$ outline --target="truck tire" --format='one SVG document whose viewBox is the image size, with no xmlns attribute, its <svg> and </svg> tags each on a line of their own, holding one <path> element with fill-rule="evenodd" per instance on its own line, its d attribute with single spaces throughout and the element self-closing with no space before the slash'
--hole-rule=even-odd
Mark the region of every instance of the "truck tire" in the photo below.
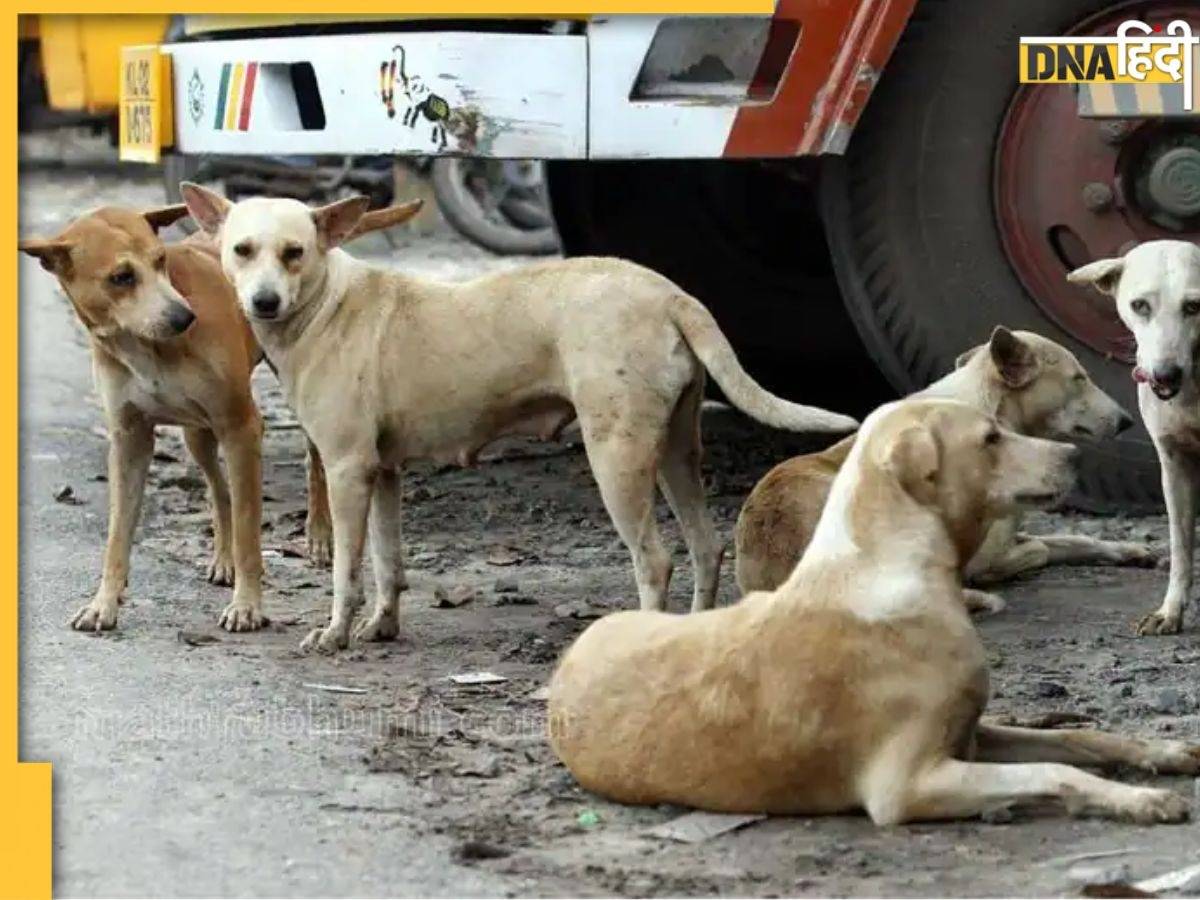
<svg viewBox="0 0 1200 900">
<path fill-rule="evenodd" d="M 1137 402 L 1128 363 L 1114 357 L 1121 338 L 1111 310 L 1085 292 L 1063 295 L 1066 273 L 1078 263 L 1120 252 L 1117 237 L 1059 249 L 1058 271 L 1031 269 L 1009 251 L 1015 245 L 1007 229 L 1027 213 L 1009 202 L 1001 209 L 999 187 L 1024 175 L 1004 167 L 1012 135 L 1014 109 L 1047 109 L 1058 103 L 1061 128 L 1022 138 L 1027 143 L 1079 140 L 1103 157 L 1102 121 L 1075 117 L 1072 88 L 1017 84 L 1018 45 L 1020 36 L 1112 32 L 1122 19 L 1177 15 L 1180 2 L 1114 3 L 1109 0 L 995 0 L 986 4 L 922 0 L 871 98 L 844 158 L 823 167 L 820 201 L 835 268 L 847 308 L 867 348 L 894 388 L 907 393 L 947 373 L 961 350 L 984 341 L 996 323 L 1039 332 L 1071 348 L 1101 387 L 1133 413 Z M 1096 511 L 1147 511 L 1161 505 L 1157 459 L 1146 432 L 1140 426 L 1121 437 L 1085 447 L 1075 504 Z M 1167 231 L 1132 208 L 1106 211 L 1112 235 L 1126 230 L 1132 240 L 1166 237 L 1196 238 L 1191 222 Z M 1072 172 L 1061 168 L 1056 177 L 1070 192 L 1061 205 L 1073 217 L 1079 203 L 1080 234 L 1094 228 Z M 1165 123 L 1137 123 L 1143 146 L 1156 146 Z M 1036 92 L 1070 91 L 1066 107 L 1059 96 Z M 1130 149 L 1113 147 L 1114 160 Z"/>
<path fill-rule="evenodd" d="M 431 183 L 442 215 L 461 234 L 480 246 L 502 255 L 544 255 L 558 252 L 560 242 L 545 207 L 545 187 L 542 182 L 524 191 L 524 195 L 513 200 L 499 203 L 495 210 L 488 210 L 475 195 L 468 183 L 474 173 L 491 163 L 455 157 L 436 157 L 431 164 Z"/>
</svg>

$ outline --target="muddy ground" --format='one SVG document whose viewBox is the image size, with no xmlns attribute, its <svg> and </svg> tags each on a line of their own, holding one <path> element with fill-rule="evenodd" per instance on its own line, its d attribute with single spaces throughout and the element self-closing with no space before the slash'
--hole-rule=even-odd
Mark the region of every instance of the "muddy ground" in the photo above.
<svg viewBox="0 0 1200 900">
<path fill-rule="evenodd" d="M 623 808 L 582 792 L 553 757 L 542 735 L 544 704 L 538 697 L 558 654 L 594 615 L 636 603 L 629 561 L 601 506 L 576 435 L 555 446 L 515 442 L 494 446 L 472 470 L 418 466 L 407 476 L 405 521 L 411 588 L 403 597 L 403 637 L 394 644 L 356 647 L 334 659 L 299 655 L 299 639 L 326 616 L 331 579 L 302 558 L 304 490 L 302 440 L 269 373 L 260 372 L 255 386 L 268 418 L 264 466 L 269 630 L 232 636 L 215 627 L 228 592 L 203 582 L 210 533 L 202 482 L 173 430 L 162 429 L 120 630 L 99 637 L 72 633 L 64 623 L 95 589 L 105 529 L 105 441 L 81 330 L 47 275 L 25 260 L 21 265 L 23 420 L 22 758 L 55 763 L 56 893 L 75 895 L 331 894 L 640 895 L 1079 895 L 1070 871 L 1076 865 L 1126 866 L 1134 879 L 1176 868 L 1200 856 L 1200 824 L 1155 828 L 1054 818 L 924 825 L 879 831 L 861 817 L 766 820 L 700 845 L 673 844 L 645 833 L 681 810 Z M 1158 603 L 1166 580 L 1161 570 L 1055 569 L 1006 587 L 1009 609 L 979 623 L 994 662 L 995 710 L 1025 715 L 1055 710 L 1082 713 L 1113 729 L 1200 739 L 1200 631 L 1194 614 L 1182 636 L 1135 639 L 1130 623 Z M 713 514 L 728 536 L 740 503 L 761 473 L 805 445 L 717 407 L 706 414 L 707 476 Z M 75 212 L 103 202 L 157 203 L 161 195 L 156 177 L 42 167 L 22 176 L 22 234 L 51 232 Z M 439 230 L 431 236 L 362 241 L 355 251 L 409 269 L 457 279 L 517 260 L 497 260 Z M 1031 524 L 1163 542 L 1164 520 L 1054 515 Z M 677 554 L 672 604 L 682 611 L 690 594 L 690 574 L 677 529 L 663 505 L 659 515 Z M 503 682 L 464 687 L 449 675 L 494 672 Z M 722 575 L 721 602 L 736 599 L 729 562 Z M 1190 795 L 1198 789 L 1189 779 L 1154 778 Z M 437 608 L 436 589 L 469 603 Z M 72 503 L 54 499 L 63 485 L 72 487 Z M 1123 850 L 1088 863 L 1084 854 Z"/>
</svg>

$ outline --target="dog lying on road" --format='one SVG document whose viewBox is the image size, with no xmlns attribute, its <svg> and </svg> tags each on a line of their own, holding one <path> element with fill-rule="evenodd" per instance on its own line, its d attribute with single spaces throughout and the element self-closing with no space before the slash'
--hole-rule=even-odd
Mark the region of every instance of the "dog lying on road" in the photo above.
<svg viewBox="0 0 1200 900">
<path fill-rule="evenodd" d="M 943 397 L 960 400 L 997 417 L 1002 425 L 1023 434 L 1069 440 L 1082 437 L 1094 440 L 1109 437 L 1131 426 L 1131 418 L 1093 383 L 1074 355 L 1057 343 L 1028 332 L 1014 332 L 997 327 L 988 343 L 960 355 L 955 370 L 913 397 Z M 779 464 L 758 482 L 739 513 L 735 533 L 737 583 L 742 592 L 774 589 L 785 581 L 809 544 L 833 480 L 857 439 L 852 435 L 822 452 L 800 456 Z M 1156 557 L 1143 545 L 1071 535 L 1029 536 L 1018 532 L 1019 517 L 1011 516 L 992 523 L 987 538 L 965 570 L 967 582 L 992 583 L 1050 564 L 1104 564 L 1153 566 Z M 969 589 L 966 598 L 973 609 L 1002 609 L 1001 597 Z"/>
<path fill-rule="evenodd" d="M 1197 488 L 1200 484 L 1200 374 L 1195 363 L 1200 346 L 1200 248 L 1187 241 L 1160 240 L 1144 243 L 1129 251 L 1124 257 L 1100 260 L 1075 270 L 1067 278 L 1073 283 L 1090 284 L 1115 299 L 1118 314 L 1137 342 L 1135 377 L 1140 411 L 1158 454 L 1169 521 L 1170 571 L 1167 591 L 1160 608 L 1142 618 L 1136 629 L 1141 636 L 1178 633 L 1192 587 Z"/>
<path fill-rule="evenodd" d="M 869 416 L 840 470 L 806 555 L 778 591 L 752 593 L 736 605 L 682 617 L 647 611 L 616 612 L 590 626 L 565 653 L 549 688 L 549 736 L 555 751 L 584 788 L 625 803 L 672 803 L 718 811 L 824 815 L 862 809 L 879 825 L 926 819 L 968 818 L 1002 807 L 1056 802 L 1072 814 L 1125 818 L 1144 823 L 1181 821 L 1189 814 L 1188 800 L 1170 791 L 1111 782 L 1069 766 L 1123 764 L 1161 773 L 1200 773 L 1200 748 L 1177 741 L 1140 741 L 1089 730 L 1053 731 L 999 726 L 978 720 L 990 694 L 986 650 L 961 601 L 963 564 L 975 553 L 991 520 L 1060 498 L 1073 482 L 1071 445 L 1015 434 L 981 412 L 958 401 L 921 399 L 888 404 Z"/>
<path fill-rule="evenodd" d="M 576 417 L 603 502 L 632 557 L 641 606 L 663 609 L 672 567 L 653 516 L 655 478 L 681 523 L 695 572 L 694 609 L 713 604 L 722 549 L 706 512 L 700 473 L 699 412 L 706 368 L 736 406 L 764 423 L 799 431 L 846 431 L 855 427 L 854 419 L 785 401 L 766 392 L 744 372 L 708 310 L 668 280 L 633 263 L 612 259 L 556 261 L 456 284 L 436 283 L 363 264 L 337 248 L 365 210 L 365 198 L 352 198 L 313 211 L 294 200 L 251 199 L 236 203 L 186 182 L 181 189 L 195 220 L 220 239 L 222 263 L 301 423 L 326 461 L 334 529 L 334 601 L 330 624 L 309 634 L 303 646 L 329 652 L 347 646 L 354 612 L 361 603 L 360 559 L 369 526 L 378 593 L 374 612 L 357 633 L 360 640 L 391 639 L 398 633 L 398 594 L 406 585 L 400 548 L 399 467 L 407 460 L 421 457 L 470 463 L 480 448 L 506 432 L 553 436 Z"/>
<path fill-rule="evenodd" d="M 264 623 L 261 602 L 261 421 L 250 390 L 250 373 L 263 356 L 211 249 L 202 239 L 164 246 L 156 230 L 189 214 L 183 204 L 143 212 L 109 207 L 82 216 L 56 238 L 22 240 L 18 249 L 33 256 L 57 278 L 89 336 L 96 382 L 105 409 L 110 443 L 108 469 L 110 517 L 101 583 L 93 600 L 74 615 L 71 626 L 81 630 L 113 629 L 128 575 L 130 552 L 153 450 L 155 424 L 183 425 L 185 444 L 205 475 L 213 514 L 214 549 L 207 580 L 234 587 L 234 598 L 220 616 L 221 625 L 231 631 L 254 630 Z M 310 555 L 318 564 L 331 558 L 332 531 L 321 463 L 310 442 L 307 531 Z M 393 224 L 398 214 L 394 207 L 365 216 L 358 234 Z M 231 478 L 228 483 L 218 460 L 218 447 L 223 450 Z"/>
</svg>

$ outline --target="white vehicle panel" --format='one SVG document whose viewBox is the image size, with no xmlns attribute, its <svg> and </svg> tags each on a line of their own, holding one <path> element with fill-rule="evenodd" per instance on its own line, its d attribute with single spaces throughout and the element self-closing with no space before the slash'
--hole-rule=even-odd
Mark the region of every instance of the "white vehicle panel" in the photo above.
<svg viewBox="0 0 1200 900">
<path fill-rule="evenodd" d="M 670 158 L 718 158 L 722 156 L 741 102 L 736 99 L 720 98 L 681 100 L 630 99 L 631 92 L 663 16 L 618 16 L 591 21 L 588 31 L 591 78 L 589 84 L 589 154 L 593 159 Z"/>
<path fill-rule="evenodd" d="M 161 48 L 172 57 L 177 151 L 188 153 L 265 155 L 308 154 L 419 154 L 454 153 L 503 158 L 583 158 L 587 156 L 587 38 L 583 36 L 443 32 L 342 35 L 335 39 L 308 37 L 178 43 Z M 305 115 L 295 83 L 295 65 L 310 64 L 324 115 L 323 127 L 315 128 L 311 106 Z M 391 109 L 385 98 L 389 72 L 394 73 Z"/>
</svg>

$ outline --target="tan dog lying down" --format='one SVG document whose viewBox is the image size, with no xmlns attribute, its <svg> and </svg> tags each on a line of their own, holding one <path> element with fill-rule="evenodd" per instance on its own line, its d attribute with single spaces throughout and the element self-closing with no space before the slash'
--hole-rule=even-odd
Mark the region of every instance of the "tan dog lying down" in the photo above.
<svg viewBox="0 0 1200 900">
<path fill-rule="evenodd" d="M 614 259 L 580 259 L 539 264 L 458 284 L 433 282 L 365 264 L 337 249 L 363 213 L 366 200 L 357 197 L 314 210 L 292 200 L 251 199 L 235 204 L 198 186 L 183 184 L 183 195 L 198 223 L 219 237 L 222 263 L 304 429 L 318 447 L 327 467 L 335 540 L 333 611 L 329 625 L 310 634 L 304 646 L 331 652 L 348 645 L 353 616 L 361 601 L 360 560 L 369 526 L 378 594 L 374 612 L 358 633 L 359 639 L 389 640 L 398 634 L 398 594 L 406 585 L 400 545 L 400 466 L 415 457 L 470 462 L 481 447 L 507 432 L 555 436 L 576 417 L 603 501 L 631 554 L 642 607 L 663 608 L 672 566 L 653 515 L 656 479 L 678 518 L 695 568 L 694 608 L 708 608 L 714 601 L 722 549 L 706 512 L 700 473 L 699 413 L 706 368 L 736 406 L 766 424 L 801 431 L 844 431 L 856 426 L 851 418 L 787 402 L 766 392 L 745 373 L 709 311 L 670 281 L 640 266 Z"/>
<path fill-rule="evenodd" d="M 1107 438 L 1131 426 L 1132 419 L 1094 384 L 1073 354 L 1055 342 L 1029 332 L 1014 332 L 997 327 L 988 343 L 961 355 L 954 371 L 914 396 L 958 399 L 997 417 L 1001 424 L 1022 434 L 1068 440 Z M 776 466 L 759 481 L 740 511 L 735 533 L 737 583 L 742 592 L 774 589 L 786 579 L 807 547 L 833 480 L 856 440 L 852 435 L 822 452 L 795 457 Z M 1080 564 L 1153 565 L 1157 558 L 1145 545 L 1105 541 L 1085 536 L 1066 535 L 1030 536 L 1018 533 L 1020 518 L 1012 515 L 993 522 L 983 545 L 966 568 L 967 581 L 990 584 L 1050 564 Z M 1002 599 L 979 591 L 967 592 L 972 608 L 1002 609 Z"/>
<path fill-rule="evenodd" d="M 146 211 L 108 207 L 83 215 L 55 238 L 22 240 L 19 249 L 33 256 L 57 278 L 89 336 L 97 389 L 104 404 L 109 436 L 109 526 L 101 582 L 93 600 L 73 615 L 72 626 L 82 630 L 113 629 L 128 576 L 130 553 L 154 446 L 154 429 L 157 424 L 183 425 L 185 443 L 206 478 L 213 517 L 214 548 L 207 574 L 209 582 L 235 586 L 233 599 L 220 616 L 221 625 L 230 630 L 253 630 L 263 625 L 261 597 L 261 421 L 250 390 L 250 371 L 263 358 L 233 290 L 221 272 L 211 241 L 199 238 L 164 246 L 156 231 L 188 214 L 184 204 Z M 320 565 L 331 560 L 332 531 L 321 462 L 310 442 L 307 532 L 310 557 Z M 358 234 L 388 226 L 412 214 L 411 208 L 389 208 L 364 215 Z M 218 458 L 220 446 L 231 477 L 227 483 Z"/>
<path fill-rule="evenodd" d="M 1094 731 L 1048 731 L 992 725 L 978 721 L 990 694 L 986 651 L 961 601 L 963 563 L 979 547 L 988 519 L 1059 498 L 1072 483 L 1072 446 L 1007 432 L 978 410 L 951 400 L 909 400 L 887 405 L 869 416 L 836 480 L 809 550 L 786 582 L 773 593 L 754 593 L 735 605 L 685 617 L 644 610 L 617 612 L 591 625 L 566 652 L 550 684 L 549 724 L 552 747 L 583 787 L 618 801 L 641 804 L 674 803 L 716 811 L 823 814 L 865 810 L 877 824 L 974 816 L 1002 807 L 1053 801 L 1073 814 L 1119 817 L 1147 823 L 1180 821 L 1188 816 L 1188 800 L 1170 791 L 1106 781 L 1069 765 L 1127 764 L 1162 773 L 1200 772 L 1200 748 L 1175 741 L 1140 741 Z"/>
</svg>

